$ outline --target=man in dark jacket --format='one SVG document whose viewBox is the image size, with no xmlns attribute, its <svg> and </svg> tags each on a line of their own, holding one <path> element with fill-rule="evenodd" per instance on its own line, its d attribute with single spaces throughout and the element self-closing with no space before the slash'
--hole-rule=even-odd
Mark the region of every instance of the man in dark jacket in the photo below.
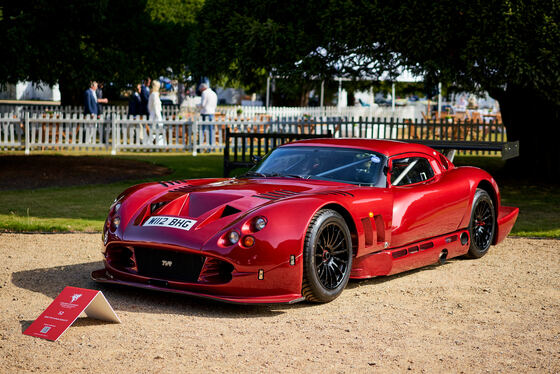
<svg viewBox="0 0 560 374">
<path fill-rule="evenodd" d="M 149 88 L 151 83 L 151 79 L 149 77 L 144 80 L 144 83 L 141 87 L 140 97 L 141 99 L 141 112 L 138 114 L 145 115 L 149 115 L 148 108 L 148 102 L 150 93 Z"/>
<path fill-rule="evenodd" d="M 98 87 L 97 81 L 90 81 L 90 88 L 87 89 L 84 94 L 84 114 L 87 115 L 89 114 L 98 115 L 98 104 L 96 95 L 96 91 Z"/>
<path fill-rule="evenodd" d="M 129 99 L 129 110 L 128 112 L 129 116 L 134 116 L 142 114 L 142 102 L 140 94 L 141 94 L 141 85 L 139 82 L 134 88 L 132 93 Z"/>
</svg>

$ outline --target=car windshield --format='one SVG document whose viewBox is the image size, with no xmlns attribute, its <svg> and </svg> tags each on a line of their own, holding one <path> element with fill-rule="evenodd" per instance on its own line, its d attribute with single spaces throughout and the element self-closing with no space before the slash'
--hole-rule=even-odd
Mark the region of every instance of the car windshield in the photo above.
<svg viewBox="0 0 560 374">
<path fill-rule="evenodd" d="M 383 170 L 387 159 L 381 154 L 367 150 L 348 148 L 328 147 L 298 146 L 278 147 L 248 172 L 243 176 L 256 177 L 290 177 L 294 178 L 328 180 L 361 185 L 385 187 L 385 180 Z"/>
</svg>

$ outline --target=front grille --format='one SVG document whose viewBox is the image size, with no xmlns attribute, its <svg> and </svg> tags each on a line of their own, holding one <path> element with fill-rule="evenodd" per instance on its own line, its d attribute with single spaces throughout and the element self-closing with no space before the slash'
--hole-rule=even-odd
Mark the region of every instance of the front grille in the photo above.
<svg viewBox="0 0 560 374">
<path fill-rule="evenodd" d="M 145 247 L 135 247 L 134 252 L 139 275 L 152 278 L 157 278 L 166 280 L 183 282 L 194 283 L 198 280 L 205 258 L 204 256 L 177 251 L 162 250 Z"/>
</svg>

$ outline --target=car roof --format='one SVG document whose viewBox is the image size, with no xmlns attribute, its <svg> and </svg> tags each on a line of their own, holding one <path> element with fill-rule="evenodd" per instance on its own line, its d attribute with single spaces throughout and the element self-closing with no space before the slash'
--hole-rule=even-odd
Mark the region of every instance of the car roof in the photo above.
<svg viewBox="0 0 560 374">
<path fill-rule="evenodd" d="M 314 139 L 310 139 L 297 141 L 282 146 L 282 147 L 299 146 L 314 146 L 333 147 L 356 148 L 365 149 L 377 152 L 389 157 L 394 155 L 411 152 L 425 153 L 433 155 L 435 151 L 431 148 L 427 146 L 419 144 L 387 140 L 348 138 L 318 138 Z"/>
</svg>

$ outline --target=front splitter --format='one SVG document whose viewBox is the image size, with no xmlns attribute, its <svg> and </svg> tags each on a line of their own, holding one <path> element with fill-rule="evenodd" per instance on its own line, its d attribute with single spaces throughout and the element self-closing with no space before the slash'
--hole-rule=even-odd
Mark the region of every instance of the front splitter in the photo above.
<svg viewBox="0 0 560 374">
<path fill-rule="evenodd" d="M 258 304 L 294 304 L 305 300 L 306 299 L 299 294 L 292 294 L 269 296 L 241 297 L 223 296 L 219 296 L 201 293 L 158 286 L 154 285 L 120 280 L 110 277 L 105 269 L 99 269 L 91 273 L 91 279 L 99 283 L 110 284 L 114 284 L 150 290 L 191 296 L 235 304 L 253 305 Z"/>
</svg>

